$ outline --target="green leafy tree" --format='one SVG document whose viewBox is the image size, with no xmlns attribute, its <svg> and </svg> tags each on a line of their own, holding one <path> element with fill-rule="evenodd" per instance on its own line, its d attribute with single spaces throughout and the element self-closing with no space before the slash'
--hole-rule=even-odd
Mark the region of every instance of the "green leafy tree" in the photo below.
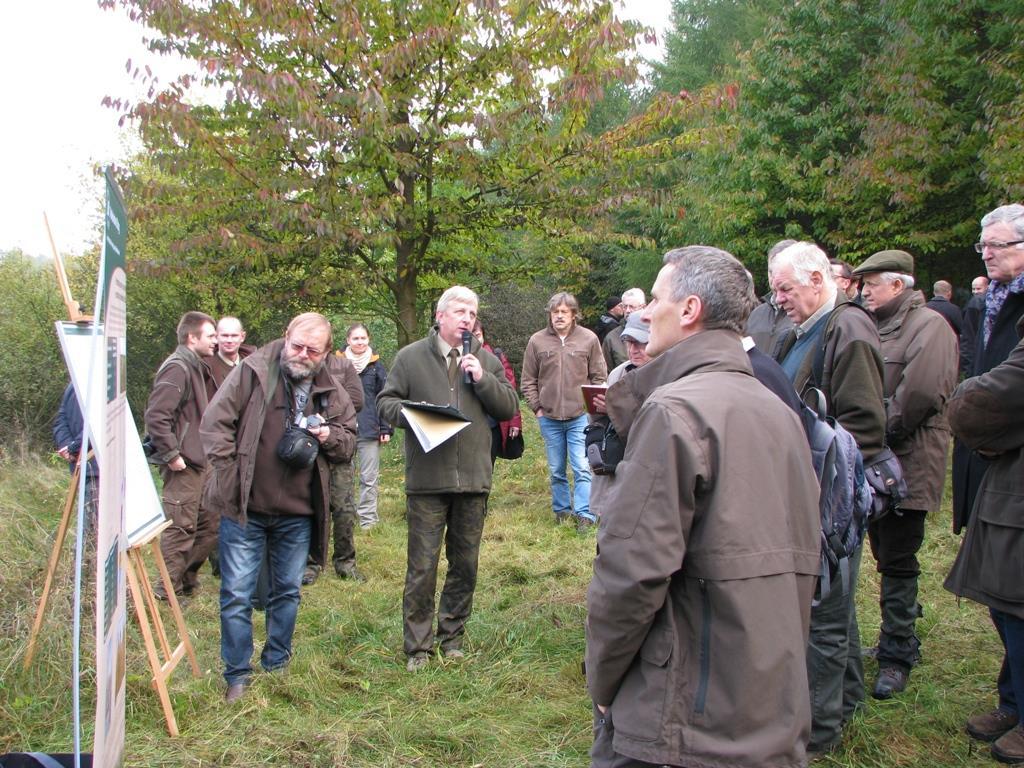
<svg viewBox="0 0 1024 768">
<path fill-rule="evenodd" d="M 0 425 L 0 449 L 27 444 L 39 449 L 51 445 L 50 432 L 63 390 L 69 381 L 53 323 L 67 317 L 52 266 L 34 262 L 19 250 L 0 252 L 0 305 L 8 309 L 0 314 L 0 329 L 4 342 L 0 347 Z"/>
<path fill-rule="evenodd" d="M 762 35 L 769 15 L 778 9 L 779 3 L 774 0 L 674 0 L 672 6 L 672 24 L 665 36 L 665 60 L 654 64 L 653 90 L 667 92 L 696 91 L 713 84 L 721 84 L 733 77 L 741 55 Z"/>
<path fill-rule="evenodd" d="M 260 3 L 124 0 L 134 17 L 157 31 L 149 47 L 174 51 L 201 64 L 204 84 L 223 89 L 223 107 L 190 108 L 186 103 L 187 78 L 129 110 L 164 173 L 188 179 L 188 189 L 173 194 L 179 216 L 198 216 L 206 246 L 218 246 L 217 258 L 243 264 L 299 265 L 307 271 L 306 285 L 324 284 L 323 275 L 385 286 L 393 299 L 400 345 L 419 335 L 421 282 L 430 274 L 445 275 L 484 267 L 482 255 L 447 245 L 480 234 L 530 225 L 540 230 L 574 226 L 557 179 L 564 165 L 588 149 L 584 128 L 590 106 L 607 84 L 634 77 L 630 53 L 637 27 L 615 20 L 609 0 L 527 3 L 498 0 L 464 3 L 455 0 L 292 2 Z M 166 197 L 157 183 L 144 197 L 155 204 Z"/>
</svg>

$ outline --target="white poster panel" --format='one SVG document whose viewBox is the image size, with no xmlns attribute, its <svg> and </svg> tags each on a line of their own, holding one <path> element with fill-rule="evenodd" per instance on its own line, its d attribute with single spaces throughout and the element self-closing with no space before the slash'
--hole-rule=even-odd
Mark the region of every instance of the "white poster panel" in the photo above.
<svg viewBox="0 0 1024 768">
<path fill-rule="evenodd" d="M 164 524 L 165 518 L 159 496 L 141 442 L 128 401 L 124 405 L 124 456 L 126 505 L 125 505 L 127 548 L 149 540 Z M 103 445 L 94 437 L 102 434 L 104 397 L 95 396 L 90 404 L 85 402 L 89 388 L 90 356 L 97 355 L 97 361 L 92 367 L 93 374 L 92 393 L 104 393 L 106 385 L 105 365 L 102 359 L 104 344 L 102 333 L 96 340 L 93 336 L 93 327 L 58 321 L 55 327 L 74 388 L 83 414 L 89 421 L 90 434 L 94 436 L 93 450 L 101 467 L 103 466 Z"/>
</svg>

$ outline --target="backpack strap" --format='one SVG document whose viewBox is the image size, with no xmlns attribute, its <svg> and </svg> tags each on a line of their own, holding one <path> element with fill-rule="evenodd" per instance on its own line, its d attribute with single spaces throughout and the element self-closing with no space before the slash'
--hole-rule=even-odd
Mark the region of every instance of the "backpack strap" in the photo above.
<svg viewBox="0 0 1024 768">
<path fill-rule="evenodd" d="M 156 378 L 169 367 L 173 366 L 181 368 L 185 375 L 185 383 L 177 408 L 180 409 L 183 404 L 190 398 L 192 393 L 191 384 L 191 375 L 187 364 L 173 353 L 164 362 L 157 371 Z"/>
<path fill-rule="evenodd" d="M 816 351 L 811 370 L 811 380 L 816 388 L 824 388 L 823 378 L 826 349 L 829 340 L 834 330 L 836 323 L 841 312 L 854 308 L 868 315 L 872 323 L 875 322 L 868 311 L 863 307 L 851 301 L 844 301 L 837 304 L 829 314 L 822 337 L 821 344 Z"/>
</svg>

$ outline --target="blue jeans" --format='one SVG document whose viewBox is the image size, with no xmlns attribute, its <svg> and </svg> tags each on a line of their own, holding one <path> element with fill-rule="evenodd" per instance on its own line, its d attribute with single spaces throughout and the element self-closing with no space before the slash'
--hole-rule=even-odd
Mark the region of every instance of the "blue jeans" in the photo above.
<svg viewBox="0 0 1024 768">
<path fill-rule="evenodd" d="M 1004 648 L 1004 656 L 997 683 L 1000 709 L 1020 715 L 1019 702 L 1024 701 L 1024 620 L 1013 615 L 990 608 L 990 614 Z"/>
<path fill-rule="evenodd" d="M 581 517 L 593 521 L 595 517 L 590 513 L 589 502 L 592 474 L 586 458 L 584 431 L 589 422 L 587 414 L 572 419 L 558 420 L 542 416 L 538 418 L 541 433 L 544 440 L 549 470 L 553 509 L 556 515 L 572 512 Z M 571 500 L 567 475 L 567 460 L 573 471 L 574 488 Z"/>
<path fill-rule="evenodd" d="M 246 525 L 242 526 L 225 517 L 221 517 L 219 533 L 219 552 L 221 572 L 221 653 L 225 668 L 224 675 L 228 685 L 248 682 L 252 672 L 253 635 L 252 630 L 252 602 L 265 553 L 269 551 L 271 583 L 265 618 L 267 639 L 261 654 L 261 666 L 268 671 L 284 667 L 290 661 L 292 640 L 300 597 L 301 578 L 306 564 L 312 531 L 312 517 L 250 513 Z"/>
</svg>

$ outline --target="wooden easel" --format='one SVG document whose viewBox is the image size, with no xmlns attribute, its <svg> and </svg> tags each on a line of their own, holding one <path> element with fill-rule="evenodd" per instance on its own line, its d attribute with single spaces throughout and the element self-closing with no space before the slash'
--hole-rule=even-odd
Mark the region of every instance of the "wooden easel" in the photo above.
<svg viewBox="0 0 1024 768">
<path fill-rule="evenodd" d="M 187 627 L 160 549 L 159 534 L 172 523 L 168 519 L 163 525 L 151 532 L 148 538 L 128 548 L 126 552 L 127 559 L 124 564 L 140 629 L 153 675 L 151 682 L 160 700 L 170 736 L 178 736 L 179 732 L 167 688 L 167 681 L 182 658 L 188 656 L 194 677 L 200 677 L 201 673 L 195 653 L 188 636 Z M 49 559 L 42 595 L 37 609 L 23 664 L 26 671 L 33 661 L 42 624 L 75 505 L 82 463 L 78 461 L 66 497 L 63 511 Z M 143 556 L 147 546 L 151 549 L 155 563 L 168 595 L 168 602 L 179 637 L 178 645 L 172 650 L 159 611 Z"/>
<path fill-rule="evenodd" d="M 44 220 L 54 259 L 54 266 L 60 291 L 71 322 L 84 324 L 92 321 L 94 317 L 82 313 L 80 304 L 72 296 L 63 262 L 57 250 L 48 221 L 47 214 L 43 213 Z"/>
<path fill-rule="evenodd" d="M 36 644 L 52 587 L 54 578 L 69 525 L 72 511 L 75 505 L 81 470 L 82 462 L 78 462 L 72 476 L 72 480 L 66 496 L 63 512 L 55 537 L 53 548 L 50 555 L 42 594 L 36 613 L 23 663 L 23 669 L 27 670 L 30 666 L 35 654 Z"/>
<path fill-rule="evenodd" d="M 148 538 L 128 548 L 126 572 L 138 621 L 153 674 L 152 683 L 160 699 L 170 736 L 178 736 L 179 732 L 167 688 L 167 681 L 182 658 L 188 656 L 194 677 L 199 678 L 201 673 L 195 653 L 188 636 L 187 627 L 160 548 L 160 533 L 172 522 L 168 520 L 158 529 L 152 532 Z M 179 637 L 179 644 L 172 650 L 169 644 L 143 557 L 144 550 L 148 546 L 151 551 L 166 592 L 171 611 Z"/>
<path fill-rule="evenodd" d="M 160 547 L 160 533 L 172 523 L 166 519 L 163 524 L 150 531 L 145 538 L 126 547 L 126 561 L 121 563 L 126 572 L 133 602 L 153 676 L 151 682 L 159 697 L 170 736 L 178 736 L 179 732 L 167 688 L 167 681 L 183 657 L 188 656 L 194 677 L 201 677 L 201 672 L 187 629 Z M 27 671 L 34 657 L 37 641 L 76 499 L 82 464 L 92 458 L 91 451 L 88 456 L 78 461 L 65 501 L 64 508 L 48 563 L 43 592 L 38 606 L 23 665 Z M 179 637 L 178 645 L 172 651 L 158 608 L 143 556 L 148 545 L 168 596 L 168 602 Z M 59 286 L 71 323 L 91 323 L 92 316 L 81 314 L 79 302 L 73 300 L 62 260 L 56 248 L 46 219 L 47 231 L 50 239 Z"/>
</svg>

